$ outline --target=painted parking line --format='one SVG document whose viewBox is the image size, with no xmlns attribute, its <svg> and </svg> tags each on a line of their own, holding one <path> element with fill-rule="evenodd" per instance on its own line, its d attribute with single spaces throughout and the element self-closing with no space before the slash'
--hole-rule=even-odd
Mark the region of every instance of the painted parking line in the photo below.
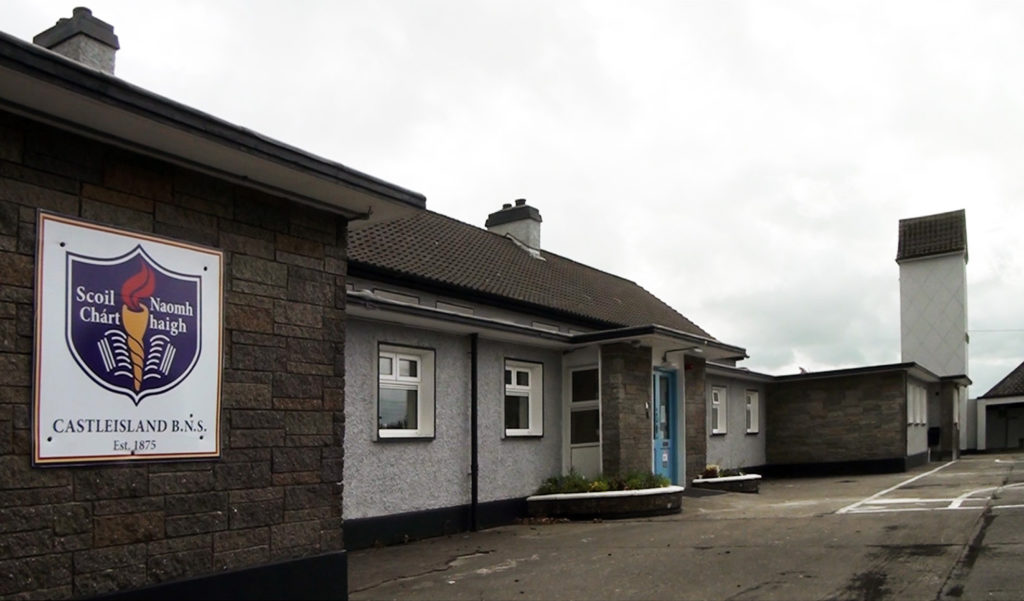
<svg viewBox="0 0 1024 601">
<path fill-rule="evenodd" d="M 911 478 L 855 503 L 842 508 L 835 513 L 841 514 L 850 513 L 883 513 L 925 511 L 977 510 L 984 509 L 997 491 L 1003 491 L 1024 488 L 1024 483 L 1017 483 L 1000 486 L 982 488 L 969 491 L 952 498 L 885 498 L 883 497 L 919 479 L 932 474 L 954 463 L 950 462 L 930 471 Z M 1024 509 L 1024 504 L 1005 504 L 1003 505 L 994 505 L 992 509 Z"/>
<path fill-rule="evenodd" d="M 840 509 L 835 513 L 840 514 L 853 512 L 863 505 L 893 491 L 924 477 L 935 473 L 955 463 L 953 460 L 943 465 L 899 483 L 891 487 L 878 492 L 871 496 Z"/>
</svg>

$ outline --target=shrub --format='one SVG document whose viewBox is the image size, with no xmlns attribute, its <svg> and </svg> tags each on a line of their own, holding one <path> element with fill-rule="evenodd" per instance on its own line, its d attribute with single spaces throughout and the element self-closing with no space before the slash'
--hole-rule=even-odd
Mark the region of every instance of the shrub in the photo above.
<svg viewBox="0 0 1024 601">
<path fill-rule="evenodd" d="M 538 495 L 548 494 L 631 490 L 666 487 L 672 484 L 668 478 L 649 472 L 630 472 L 624 476 L 610 477 L 602 475 L 592 480 L 586 478 L 573 469 L 568 475 L 551 477 L 545 480 L 537 491 Z"/>
<path fill-rule="evenodd" d="M 716 464 L 707 464 L 700 478 L 715 478 L 720 477 L 720 467 Z"/>
</svg>

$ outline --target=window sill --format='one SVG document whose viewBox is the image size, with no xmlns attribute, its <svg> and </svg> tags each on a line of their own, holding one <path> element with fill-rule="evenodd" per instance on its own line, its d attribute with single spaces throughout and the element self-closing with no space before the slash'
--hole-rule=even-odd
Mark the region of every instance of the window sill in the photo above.
<svg viewBox="0 0 1024 601">
<path fill-rule="evenodd" d="M 377 435 L 376 442 L 393 442 L 426 441 L 432 441 L 436 437 L 432 434 L 399 434 L 391 433 L 385 434 L 384 431 L 379 431 Z"/>
<path fill-rule="evenodd" d="M 710 435 L 711 436 L 724 436 L 728 433 L 725 431 L 712 431 Z"/>
<path fill-rule="evenodd" d="M 748 431 L 747 430 L 746 435 L 751 436 L 756 436 L 760 434 L 760 432 L 758 431 Z"/>
<path fill-rule="evenodd" d="M 543 438 L 543 433 L 533 433 L 529 432 L 521 433 L 515 433 L 505 432 L 502 439 L 529 439 L 531 438 L 536 439 Z"/>
</svg>

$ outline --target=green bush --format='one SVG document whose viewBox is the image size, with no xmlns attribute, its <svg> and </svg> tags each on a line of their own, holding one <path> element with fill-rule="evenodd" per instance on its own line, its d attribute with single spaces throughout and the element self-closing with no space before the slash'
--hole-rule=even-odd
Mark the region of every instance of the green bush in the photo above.
<svg viewBox="0 0 1024 601">
<path fill-rule="evenodd" d="M 720 467 L 716 464 L 707 464 L 700 478 L 715 478 L 720 477 Z"/>
<path fill-rule="evenodd" d="M 537 491 L 537 495 L 567 493 L 616 491 L 666 487 L 672 484 L 668 478 L 649 472 L 631 472 L 623 476 L 615 476 L 611 477 L 602 475 L 592 480 L 586 478 L 574 470 L 567 475 L 550 477 L 544 481 Z"/>
</svg>

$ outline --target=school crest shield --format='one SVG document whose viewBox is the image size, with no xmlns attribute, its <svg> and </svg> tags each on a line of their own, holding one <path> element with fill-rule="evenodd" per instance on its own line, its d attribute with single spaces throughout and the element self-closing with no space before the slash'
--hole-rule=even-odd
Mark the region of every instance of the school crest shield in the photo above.
<svg viewBox="0 0 1024 601">
<path fill-rule="evenodd" d="M 66 338 L 68 347 L 76 363 L 92 380 L 105 389 L 128 396 L 136 406 L 147 396 L 158 395 L 173 388 L 187 378 L 201 355 L 201 274 L 187 274 L 174 272 L 156 263 L 139 244 L 127 254 L 112 259 L 67 253 L 67 287 Z"/>
</svg>

